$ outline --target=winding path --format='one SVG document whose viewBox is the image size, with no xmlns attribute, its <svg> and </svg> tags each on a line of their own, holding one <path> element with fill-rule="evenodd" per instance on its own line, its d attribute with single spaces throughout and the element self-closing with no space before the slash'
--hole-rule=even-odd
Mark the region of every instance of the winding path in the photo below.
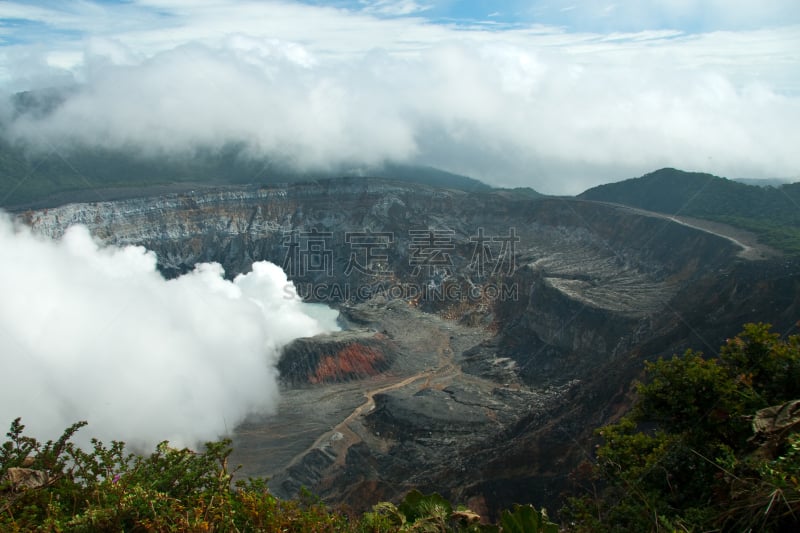
<svg viewBox="0 0 800 533">
<path fill-rule="evenodd" d="M 737 255 L 742 258 L 753 261 L 760 260 L 779 255 L 777 251 L 759 242 L 756 235 L 741 229 L 721 223 L 707 220 L 655 212 L 618 203 L 589 200 L 582 200 L 605 204 L 627 210 L 645 216 L 663 219 L 713 235 L 727 240 L 741 248 Z"/>
<path fill-rule="evenodd" d="M 287 469 L 300 462 L 304 456 L 315 449 L 324 449 L 326 445 L 335 445 L 338 449 L 335 454 L 335 463 L 339 465 L 344 463 L 347 448 L 363 439 L 349 425 L 354 422 L 360 417 L 374 409 L 375 404 L 374 397 L 379 394 L 406 387 L 424 379 L 428 385 L 431 379 L 442 380 L 450 380 L 462 374 L 460 366 L 455 363 L 453 357 L 453 351 L 448 340 L 449 331 L 441 327 L 443 323 L 428 330 L 432 342 L 438 341 L 437 352 L 437 363 L 436 367 L 423 370 L 401 380 L 364 391 L 365 401 L 354 409 L 351 413 L 335 426 L 321 435 L 307 448 L 294 456 L 287 465 Z"/>
</svg>

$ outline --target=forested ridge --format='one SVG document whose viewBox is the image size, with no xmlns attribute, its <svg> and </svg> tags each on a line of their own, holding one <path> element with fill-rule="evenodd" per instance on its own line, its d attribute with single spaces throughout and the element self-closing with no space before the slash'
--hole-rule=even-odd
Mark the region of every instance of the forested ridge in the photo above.
<svg viewBox="0 0 800 533">
<path fill-rule="evenodd" d="M 779 187 L 761 187 L 749 185 L 707 174 L 665 168 L 641 177 L 603 185 L 585 191 L 578 197 L 585 199 L 612 202 L 671 215 L 691 216 L 725 223 L 754 232 L 766 244 L 793 255 L 800 254 L 800 183 L 785 184 Z"/>
</svg>

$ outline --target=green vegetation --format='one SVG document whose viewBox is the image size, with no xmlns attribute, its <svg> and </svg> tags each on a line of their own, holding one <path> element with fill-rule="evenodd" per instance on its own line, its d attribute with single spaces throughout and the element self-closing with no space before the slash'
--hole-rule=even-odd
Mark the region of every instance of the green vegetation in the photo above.
<svg viewBox="0 0 800 533">
<path fill-rule="evenodd" d="M 203 454 L 169 448 L 166 442 L 159 445 L 154 454 L 144 457 L 125 453 L 123 443 L 115 442 L 108 448 L 95 440 L 93 452 L 83 452 L 68 440 L 84 423 L 73 424 L 57 441 L 44 444 L 22 434 L 23 427 L 17 419 L 12 425 L 0 456 L 0 472 L 27 472 L 19 469 L 24 463 L 32 472 L 44 472 L 43 485 L 28 487 L 6 485 L 0 493 L 0 531 L 234 531 L 262 529 L 278 531 L 288 527 L 319 531 L 339 529 L 347 521 L 343 515 L 328 512 L 324 507 L 313 501 L 284 502 L 269 496 L 262 482 L 255 480 L 239 483 L 235 491 L 230 488 L 231 476 L 227 469 L 228 442 L 210 443 Z"/>
<path fill-rule="evenodd" d="M 123 443 L 114 441 L 109 447 L 94 439 L 91 452 L 81 450 L 69 440 L 86 422 L 80 422 L 68 428 L 58 440 L 42 443 L 23 434 L 24 427 L 18 418 L 12 424 L 0 453 L 0 532 L 41 531 L 58 532 L 131 531 L 164 531 L 187 532 L 211 531 L 396 532 L 500 532 L 554 533 L 557 529 L 543 511 L 536 511 L 530 506 L 518 506 L 503 513 L 500 526 L 481 524 L 479 516 L 463 507 L 455 508 L 438 494 L 425 495 L 413 490 L 397 505 L 387 502 L 376 504 L 372 511 L 359 516 L 328 508 L 307 492 L 296 500 L 283 501 L 272 496 L 262 479 L 238 480 L 232 486 L 232 474 L 226 466 L 231 449 L 229 440 L 206 444 L 204 453 L 172 448 L 163 441 L 150 456 L 128 454 Z"/>
<path fill-rule="evenodd" d="M 783 340 L 765 324 L 747 324 L 743 332 L 723 345 L 718 358 L 707 358 L 690 350 L 682 356 L 646 364 L 647 381 L 638 385 L 638 400 L 631 412 L 616 424 L 598 430 L 605 442 L 598 448 L 593 480 L 598 488 L 589 496 L 572 499 L 564 513 L 576 531 L 796 531 L 800 521 L 800 404 L 786 404 L 800 398 L 800 335 Z M 783 416 L 790 412 L 796 407 L 795 418 Z M 754 424 L 762 430 L 754 437 Z"/>
<path fill-rule="evenodd" d="M 748 185 L 707 174 L 685 172 L 674 169 L 662 169 L 642 177 L 596 187 L 581 194 L 580 198 L 618 203 L 672 215 L 683 215 L 726 223 L 755 233 L 764 243 L 793 255 L 800 255 L 800 183 L 788 184 L 778 187 L 761 187 Z"/>
</svg>

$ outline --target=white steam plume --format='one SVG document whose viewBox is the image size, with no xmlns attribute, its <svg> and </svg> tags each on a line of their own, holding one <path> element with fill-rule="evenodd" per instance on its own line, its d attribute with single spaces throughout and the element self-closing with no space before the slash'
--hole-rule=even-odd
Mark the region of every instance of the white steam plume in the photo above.
<svg viewBox="0 0 800 533">
<path fill-rule="evenodd" d="M 90 425 L 78 434 L 78 441 L 86 443 L 91 435 L 106 441 L 123 440 L 136 447 L 150 447 L 166 438 L 175 445 L 190 446 L 225 435 L 250 412 L 269 412 L 275 408 L 278 396 L 276 363 L 282 346 L 295 338 L 335 329 L 335 317 L 322 321 L 309 316 L 290 285 L 280 268 L 267 262 L 255 263 L 251 273 L 237 276 L 233 282 L 225 280 L 219 264 L 200 264 L 192 273 L 167 281 L 156 271 L 156 255 L 138 246 L 100 248 L 82 225 L 69 228 L 59 242 L 42 237 L 0 215 L 0 377 L 0 423 L 6 425 L 20 415 L 34 437 L 55 438 L 71 423 L 86 419 Z"/>
</svg>

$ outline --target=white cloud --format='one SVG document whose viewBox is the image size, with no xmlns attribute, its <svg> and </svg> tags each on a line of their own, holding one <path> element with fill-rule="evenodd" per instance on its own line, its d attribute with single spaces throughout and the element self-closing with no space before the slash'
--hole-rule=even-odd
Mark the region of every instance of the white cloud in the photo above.
<svg viewBox="0 0 800 533">
<path fill-rule="evenodd" d="M 432 9 L 432 5 L 426 5 L 420 4 L 412 0 L 361 0 L 360 2 L 364 7 L 365 11 L 369 13 L 376 13 L 381 15 L 396 16 L 404 16 L 423 12 Z"/>
<path fill-rule="evenodd" d="M 3 216 L 0 220 L 0 293 L 4 294 L 0 304 L 0 422 L 7 424 L 20 415 L 33 436 L 56 439 L 69 424 L 86 419 L 90 425 L 77 436 L 84 445 L 92 435 L 103 440 L 124 440 L 133 445 L 150 447 L 167 438 L 177 445 L 190 445 L 215 439 L 233 429 L 250 412 L 268 412 L 275 407 L 278 395 L 275 366 L 280 348 L 295 337 L 315 334 L 334 327 L 331 317 L 322 322 L 308 315 L 302 302 L 286 296 L 290 287 L 281 268 L 264 262 L 254 264 L 253 271 L 230 282 L 223 279 L 220 265 L 202 263 L 194 272 L 166 282 L 155 269 L 156 256 L 140 247 L 99 248 L 83 227 L 70 228 L 59 242 L 36 236 Z"/>
<path fill-rule="evenodd" d="M 692 32 L 703 32 L 723 30 L 751 30 L 774 26 L 800 23 L 800 11 L 795 0 L 612 0 L 557 0 L 533 2 L 529 8 L 537 16 L 552 23 L 563 24 L 573 29 L 584 31 L 635 31 L 641 29 L 681 29 Z"/>
<path fill-rule="evenodd" d="M 281 158 L 305 169 L 378 163 L 384 160 L 431 164 L 503 185 L 529 185 L 548 192 L 575 192 L 602 181 L 636 175 L 667 165 L 739 177 L 797 177 L 800 159 L 791 143 L 800 114 L 800 25 L 741 31 L 690 33 L 667 29 L 620 33 L 574 33 L 542 26 L 489 31 L 433 24 L 419 18 L 380 18 L 341 9 L 281 3 L 207 1 L 199 4 L 167 0 L 129 5 L 146 11 L 146 25 L 127 21 L 117 30 L 91 30 L 83 40 L 55 42 L 45 49 L 27 48 L 31 57 L 58 49 L 84 58 L 68 71 L 86 83 L 48 122 L 20 121 L 12 129 L 14 134 L 58 144 L 67 136 L 112 145 L 143 144 L 154 149 L 185 149 L 197 144 L 216 145 L 231 139 L 245 141 L 255 153 Z M 681 2 L 663 3 L 665 13 L 695 12 Z M 25 69 L 7 60 L 4 66 L 10 79 Z M 576 12 L 596 4 L 568 2 Z M 634 4 L 616 1 L 618 8 L 630 13 Z M 750 12 L 746 5 L 731 7 L 736 13 Z"/>
</svg>

